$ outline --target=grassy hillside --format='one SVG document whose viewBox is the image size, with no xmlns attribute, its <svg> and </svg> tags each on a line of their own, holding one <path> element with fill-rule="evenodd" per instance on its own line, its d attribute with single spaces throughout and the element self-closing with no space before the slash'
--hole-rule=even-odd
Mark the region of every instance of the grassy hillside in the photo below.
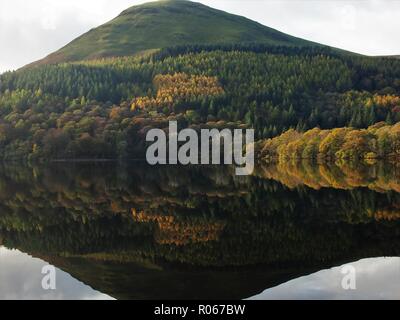
<svg viewBox="0 0 400 320">
<path fill-rule="evenodd" d="M 131 7 L 109 22 L 84 34 L 60 50 L 50 55 L 38 63 L 52 63 L 90 59 L 100 57 L 133 55 L 166 47 L 193 44 L 209 44 L 259 42 L 270 45 L 305 46 L 316 45 L 314 43 L 287 35 L 276 30 L 267 27 L 243 17 L 237 16 L 196 3 L 180 0 L 169 0 L 153 2 Z"/>
</svg>

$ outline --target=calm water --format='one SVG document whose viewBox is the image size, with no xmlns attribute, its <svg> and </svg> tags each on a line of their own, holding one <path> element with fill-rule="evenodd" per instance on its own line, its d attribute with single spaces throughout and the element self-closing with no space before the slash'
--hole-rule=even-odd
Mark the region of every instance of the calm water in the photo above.
<svg viewBox="0 0 400 320">
<path fill-rule="evenodd" d="M 328 166 L 306 163 L 296 163 L 258 168 L 252 177 L 235 177 L 233 167 L 169 167 L 151 168 L 139 163 L 124 164 L 56 163 L 47 166 L 0 165 L 0 299 L 248 299 L 400 299 L 400 169 L 394 165 L 384 164 L 357 165 L 339 164 Z M 56 290 L 43 290 L 42 267 L 50 264 L 56 268 Z M 343 290 L 344 267 L 350 266 L 355 273 L 355 290 Z"/>
<path fill-rule="evenodd" d="M 0 246 L 0 299 L 25 299 L 38 299 L 57 300 L 62 299 L 67 300 L 76 299 L 107 300 L 112 298 L 93 289 L 69 275 L 56 267 L 56 275 L 55 290 L 44 290 L 42 286 L 43 275 L 42 270 L 48 263 L 40 259 L 28 255 L 17 250 L 10 250 Z"/>
</svg>

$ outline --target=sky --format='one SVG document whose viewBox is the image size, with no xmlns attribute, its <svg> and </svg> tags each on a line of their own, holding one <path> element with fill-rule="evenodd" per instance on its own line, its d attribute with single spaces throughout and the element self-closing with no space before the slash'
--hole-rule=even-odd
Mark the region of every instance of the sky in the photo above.
<svg viewBox="0 0 400 320">
<path fill-rule="evenodd" d="M 400 54 L 400 43 L 398 34 L 400 30 L 400 0 L 198 0 L 198 2 L 232 13 L 244 16 L 268 26 L 298 37 L 368 55 L 391 55 Z M 62 47 L 83 33 L 110 20 L 128 7 L 146 2 L 141 0 L 0 0 L 0 72 L 16 69 L 44 57 Z"/>
</svg>

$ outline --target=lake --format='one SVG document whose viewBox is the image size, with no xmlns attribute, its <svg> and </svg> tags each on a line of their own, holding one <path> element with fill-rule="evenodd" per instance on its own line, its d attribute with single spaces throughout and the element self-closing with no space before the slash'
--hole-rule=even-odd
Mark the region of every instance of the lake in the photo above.
<svg viewBox="0 0 400 320">
<path fill-rule="evenodd" d="M 125 163 L 58 162 L 44 165 L 0 164 L 0 299 L 374 299 L 399 299 L 400 283 L 400 252 L 400 168 L 394 164 L 383 163 L 353 164 L 346 163 L 324 164 L 301 162 L 258 166 L 252 176 L 235 176 L 235 168 L 226 166 L 190 167 L 150 167 L 139 162 Z M 42 283 L 47 274 L 42 269 L 49 265 L 54 267 L 56 288 L 44 288 Z"/>
</svg>

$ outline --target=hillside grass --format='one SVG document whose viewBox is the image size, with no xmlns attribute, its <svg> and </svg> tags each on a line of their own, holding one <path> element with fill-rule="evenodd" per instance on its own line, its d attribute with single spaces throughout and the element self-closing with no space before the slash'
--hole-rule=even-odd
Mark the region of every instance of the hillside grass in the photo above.
<svg viewBox="0 0 400 320">
<path fill-rule="evenodd" d="M 40 63 L 53 63 L 91 59 L 103 57 L 136 55 L 151 50 L 190 44 L 212 44 L 235 43 L 258 42 L 270 45 L 299 46 L 315 46 L 315 43 L 290 36 L 243 17 L 234 15 L 196 3 L 180 0 L 169 0 L 148 3 L 130 8 L 126 10 L 113 20 L 97 28 L 91 30 L 70 43 L 63 48 L 44 59 Z"/>
</svg>

